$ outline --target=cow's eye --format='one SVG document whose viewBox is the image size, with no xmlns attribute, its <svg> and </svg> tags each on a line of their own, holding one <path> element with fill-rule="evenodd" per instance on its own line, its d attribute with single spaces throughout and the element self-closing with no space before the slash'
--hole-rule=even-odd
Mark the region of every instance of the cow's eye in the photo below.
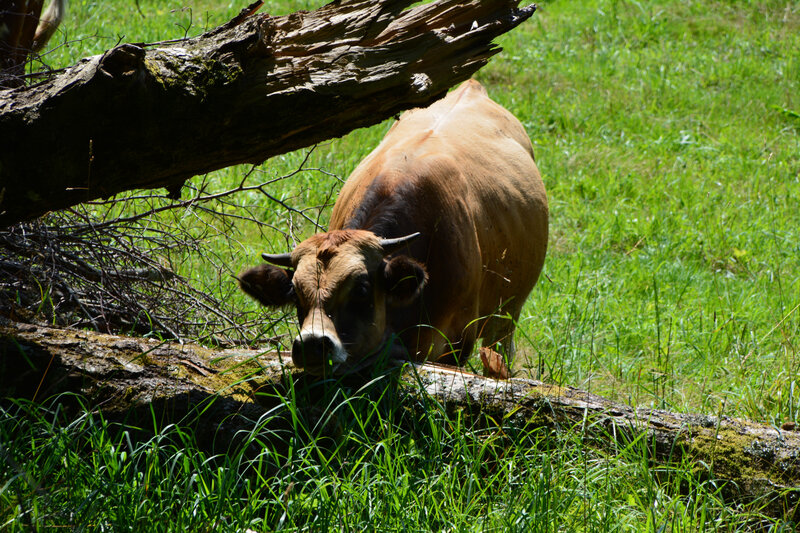
<svg viewBox="0 0 800 533">
<path fill-rule="evenodd" d="M 351 299 L 360 303 L 363 303 L 371 299 L 371 286 L 369 278 L 365 276 L 357 278 L 351 290 Z"/>
<path fill-rule="evenodd" d="M 353 292 L 353 298 L 360 300 L 365 300 L 369 297 L 370 293 L 370 285 L 368 281 L 358 281 L 354 287 Z"/>
</svg>

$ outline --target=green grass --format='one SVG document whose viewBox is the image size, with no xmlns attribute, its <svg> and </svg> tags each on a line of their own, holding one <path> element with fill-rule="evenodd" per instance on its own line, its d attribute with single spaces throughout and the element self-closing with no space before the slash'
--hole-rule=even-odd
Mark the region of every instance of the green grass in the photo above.
<svg viewBox="0 0 800 533">
<path fill-rule="evenodd" d="M 530 345 L 528 363 L 547 379 L 572 384 L 637 404 L 738 415 L 775 423 L 797 419 L 799 360 L 797 349 L 800 294 L 798 231 L 800 224 L 800 122 L 784 110 L 800 109 L 800 12 L 784 3 L 709 2 L 677 3 L 590 2 L 578 4 L 548 3 L 533 25 L 504 39 L 509 52 L 483 73 L 501 88 L 497 98 L 518 111 L 535 143 L 551 201 L 552 239 L 545 271 L 549 279 L 539 285 L 526 308 L 523 328 Z"/>
<path fill-rule="evenodd" d="M 731 1 L 560 1 L 544 2 L 531 20 L 499 41 L 505 50 L 477 75 L 492 96 L 522 120 L 534 144 L 551 207 L 551 237 L 544 275 L 524 308 L 518 330 L 517 374 L 578 387 L 635 405 L 745 417 L 775 425 L 800 420 L 800 9 L 792 3 Z M 96 414 L 71 417 L 47 408 L 18 403 L 7 408 L 0 420 L 3 445 L 20 469 L 0 463 L 0 529 L 26 530 L 29 525 L 77 525 L 88 530 L 242 530 L 307 529 L 591 531 L 733 531 L 771 525 L 723 500 L 716 488 L 688 464 L 660 473 L 649 467 L 635 443 L 612 458 L 584 446 L 571 431 L 547 435 L 508 426 L 504 432 L 467 427 L 434 406 L 422 420 L 400 427 L 393 406 L 371 399 L 340 403 L 350 418 L 332 449 L 291 436 L 287 456 L 250 458 L 240 450 L 208 457 L 188 429 L 157 429 L 150 441 L 127 441 L 124 428 L 106 424 Z M 139 1 L 142 17 L 131 3 L 72 1 L 62 40 L 71 42 L 46 57 L 52 67 L 65 66 L 84 55 L 100 52 L 120 40 L 149 41 L 196 34 L 233 16 L 247 2 L 197 1 L 189 12 L 181 2 Z M 212 270 L 191 255 L 183 260 L 184 273 L 201 283 L 258 262 L 260 251 L 282 251 L 292 240 L 309 236 L 316 228 L 258 194 L 240 199 L 278 229 L 270 232 L 243 224 L 234 240 L 222 234 L 213 242 L 224 270 Z M 325 205 L 330 194 L 387 131 L 386 123 L 325 143 L 312 153 L 307 165 L 333 174 L 309 171 L 280 183 L 272 194 L 297 209 Z M 256 179 L 290 174 L 306 156 L 301 152 L 273 158 L 257 170 Z M 238 181 L 249 168 L 236 167 L 202 177 L 220 189 Z M 320 3 L 270 2 L 262 11 L 279 14 Z M 326 225 L 330 208 L 314 208 L 308 215 Z M 255 309 L 255 304 L 235 295 L 232 304 Z M 284 465 L 272 475 L 259 461 Z"/>
<path fill-rule="evenodd" d="M 339 389 L 329 395 L 329 409 L 312 418 L 292 392 L 279 400 L 293 422 L 291 432 L 275 433 L 271 414 L 259 419 L 257 431 L 214 455 L 198 445 L 191 420 L 165 428 L 139 427 L 111 422 L 85 408 L 73 417 L 60 404 L 76 402 L 74 398 L 57 397 L 49 407 L 16 401 L 4 407 L 0 421 L 2 479 L 7 480 L 0 493 L 0 528 L 7 531 L 60 528 L 95 531 L 257 531 L 336 530 L 424 531 L 459 530 L 542 532 L 571 531 L 725 531 L 771 525 L 771 521 L 753 510 L 745 512 L 726 505 L 718 485 L 693 472 L 691 464 L 653 469 L 641 440 L 619 444 L 616 456 L 608 456 L 585 447 L 578 427 L 555 433 L 500 420 L 488 427 L 474 426 L 434 402 L 410 412 L 386 392 L 385 381 L 358 391 Z"/>
</svg>

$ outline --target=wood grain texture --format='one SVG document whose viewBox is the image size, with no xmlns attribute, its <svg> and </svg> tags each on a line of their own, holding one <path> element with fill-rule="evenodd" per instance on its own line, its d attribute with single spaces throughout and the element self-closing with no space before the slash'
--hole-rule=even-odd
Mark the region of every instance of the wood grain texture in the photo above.
<svg viewBox="0 0 800 533">
<path fill-rule="evenodd" d="M 259 163 L 272 156 L 311 145 L 384 120 L 408 108 L 428 105 L 456 84 L 468 78 L 500 50 L 491 41 L 533 15 L 536 6 L 517 7 L 517 0 L 442 0 L 408 9 L 411 0 L 344 0 L 315 10 L 276 17 L 254 13 L 255 4 L 230 22 L 196 38 L 165 45 L 126 44 L 81 61 L 50 80 L 37 85 L 0 91 L 0 227 L 33 218 L 43 213 L 136 188 L 176 187 L 192 176 L 240 163 Z"/>
</svg>

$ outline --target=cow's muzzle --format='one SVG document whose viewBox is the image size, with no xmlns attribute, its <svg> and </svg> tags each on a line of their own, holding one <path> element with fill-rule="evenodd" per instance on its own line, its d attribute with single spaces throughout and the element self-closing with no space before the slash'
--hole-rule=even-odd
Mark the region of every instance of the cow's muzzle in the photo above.
<svg viewBox="0 0 800 533">
<path fill-rule="evenodd" d="M 327 375 L 334 374 L 347 359 L 347 355 L 338 338 L 327 333 L 320 334 L 309 331 L 303 331 L 295 339 L 292 346 L 292 359 L 295 365 L 304 369 L 310 374 L 319 375 Z"/>
</svg>

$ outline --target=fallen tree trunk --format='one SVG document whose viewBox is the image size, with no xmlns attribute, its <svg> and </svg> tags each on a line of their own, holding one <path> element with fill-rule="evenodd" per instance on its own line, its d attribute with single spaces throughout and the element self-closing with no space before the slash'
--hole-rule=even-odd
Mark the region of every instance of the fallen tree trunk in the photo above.
<svg viewBox="0 0 800 533">
<path fill-rule="evenodd" d="M 189 177 L 239 163 L 254 163 L 380 122 L 408 108 L 428 105 L 484 65 L 499 50 L 491 41 L 531 16 L 536 6 L 517 8 L 517 0 L 441 0 L 404 11 L 412 0 L 351 0 L 332 3 L 313 12 L 300 12 L 280 17 L 254 14 L 262 2 L 257 2 L 233 20 L 197 38 L 166 44 L 123 44 L 103 54 L 82 60 L 51 80 L 32 86 L 0 91 L 0 227 L 86 201 L 137 188 L 167 188 L 174 191 Z"/>
<path fill-rule="evenodd" d="M 0 388 L 7 397 L 44 398 L 63 391 L 79 392 L 109 415 L 116 413 L 133 424 L 159 413 L 163 425 L 178 423 L 194 410 L 203 414 L 195 419 L 198 440 L 229 442 L 243 429 L 250 430 L 267 411 L 272 413 L 291 380 L 295 388 L 308 377 L 293 367 L 288 357 L 262 351 L 242 349 L 215 351 L 197 346 L 6 322 L 0 325 Z M 763 511 L 797 521 L 800 496 L 800 433 L 732 418 L 677 413 L 630 407 L 569 387 L 559 387 L 528 379 L 494 380 L 450 368 L 428 365 L 408 366 L 394 375 L 396 390 L 412 406 L 422 405 L 420 398 L 434 399 L 449 410 L 483 423 L 500 420 L 510 424 L 539 426 L 568 431 L 578 431 L 594 444 L 613 453 L 619 445 L 639 438 L 655 464 L 675 464 L 687 459 L 704 466 L 715 479 L 730 481 L 726 495 L 743 502 L 758 501 Z"/>
</svg>

